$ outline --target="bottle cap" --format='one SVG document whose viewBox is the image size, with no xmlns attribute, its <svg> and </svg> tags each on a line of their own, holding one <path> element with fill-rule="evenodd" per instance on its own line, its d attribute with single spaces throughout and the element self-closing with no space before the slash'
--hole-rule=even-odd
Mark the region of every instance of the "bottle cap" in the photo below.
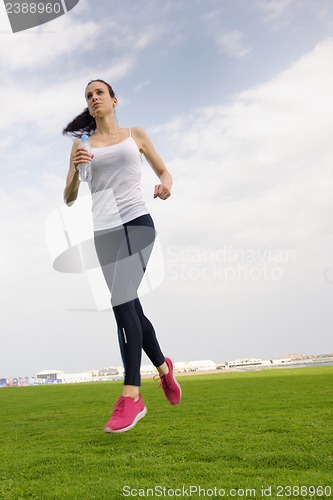
<svg viewBox="0 0 333 500">
<path fill-rule="evenodd" d="M 81 137 L 81 139 L 84 143 L 84 141 L 88 141 L 89 138 L 88 137 L 86 134 L 83 134 Z"/>
</svg>

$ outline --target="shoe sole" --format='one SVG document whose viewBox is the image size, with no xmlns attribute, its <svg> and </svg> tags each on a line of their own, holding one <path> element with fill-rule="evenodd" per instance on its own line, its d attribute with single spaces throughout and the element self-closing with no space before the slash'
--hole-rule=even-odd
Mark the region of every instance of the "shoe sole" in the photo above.
<svg viewBox="0 0 333 500">
<path fill-rule="evenodd" d="M 179 404 L 181 400 L 182 396 L 182 391 L 180 386 L 174 376 L 175 385 L 176 384 L 180 391 L 180 394 L 179 401 L 175 403 L 172 402 L 167 398 L 170 404 L 175 406 Z"/>
<path fill-rule="evenodd" d="M 167 397 L 168 402 L 172 405 L 175 406 L 179 404 L 181 400 L 182 396 L 182 392 L 181 388 L 174 375 L 174 369 L 173 362 L 171 358 L 166 358 L 169 359 L 171 361 L 172 365 L 172 375 L 175 383 L 178 388 L 179 388 L 180 392 L 180 397 L 178 402 L 176 403 L 172 403 Z"/>
<path fill-rule="evenodd" d="M 137 422 L 145 416 L 147 412 L 147 408 L 145 406 L 144 409 L 137 415 L 132 423 L 128 426 L 124 428 L 117 430 L 113 430 L 109 427 L 106 426 L 103 430 L 107 433 L 118 433 L 125 432 L 133 428 L 137 423 Z"/>
</svg>

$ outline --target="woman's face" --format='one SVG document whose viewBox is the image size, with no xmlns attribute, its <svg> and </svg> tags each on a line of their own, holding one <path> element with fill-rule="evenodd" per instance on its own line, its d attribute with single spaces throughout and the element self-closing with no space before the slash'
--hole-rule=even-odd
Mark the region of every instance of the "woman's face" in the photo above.
<svg viewBox="0 0 333 500">
<path fill-rule="evenodd" d="M 113 112 L 114 108 L 117 103 L 117 99 L 110 96 L 109 90 L 107 86 L 102 82 L 96 81 L 88 85 L 86 89 L 85 95 L 89 111 L 91 115 L 95 118 L 104 116 L 110 112 Z"/>
</svg>

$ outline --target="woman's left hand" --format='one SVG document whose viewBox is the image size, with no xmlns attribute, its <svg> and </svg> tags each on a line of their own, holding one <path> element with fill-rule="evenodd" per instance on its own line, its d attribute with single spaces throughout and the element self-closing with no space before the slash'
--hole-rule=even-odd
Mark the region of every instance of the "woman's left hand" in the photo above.
<svg viewBox="0 0 333 500">
<path fill-rule="evenodd" d="M 160 197 L 162 200 L 165 200 L 171 196 L 171 190 L 164 184 L 159 184 L 155 186 L 154 193 L 154 198 Z"/>
</svg>

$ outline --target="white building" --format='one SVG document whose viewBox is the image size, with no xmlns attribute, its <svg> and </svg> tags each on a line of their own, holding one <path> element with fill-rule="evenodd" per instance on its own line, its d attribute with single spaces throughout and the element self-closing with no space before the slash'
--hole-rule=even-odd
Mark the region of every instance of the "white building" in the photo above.
<svg viewBox="0 0 333 500">
<path fill-rule="evenodd" d="M 147 375 L 153 375 L 157 374 L 157 371 L 155 366 L 151 364 L 149 365 L 141 365 L 140 372 L 140 374 L 144 376 Z"/>
<path fill-rule="evenodd" d="M 279 358 L 277 359 L 272 359 L 273 365 L 282 365 L 289 364 L 293 361 L 292 360 L 291 358 Z"/>
<path fill-rule="evenodd" d="M 259 358 L 250 358 L 238 359 L 231 361 L 226 361 L 225 367 L 227 368 L 256 367 L 254 366 L 261 367 L 265 367 L 280 366 L 292 363 L 292 359 L 288 357 L 289 358 L 282 358 L 266 360 L 263 360 Z"/>
<path fill-rule="evenodd" d="M 58 370 L 45 370 L 36 374 L 36 377 L 37 381 L 40 381 L 40 383 L 44 383 L 45 381 L 56 380 L 61 379 L 61 375 L 65 372 Z"/>
<path fill-rule="evenodd" d="M 250 358 L 248 359 L 238 359 L 231 361 L 226 361 L 226 368 L 240 367 L 257 366 L 261 366 L 262 364 L 262 360 L 258 358 Z"/>
<path fill-rule="evenodd" d="M 175 372 L 181 373 L 182 372 L 206 371 L 212 370 L 216 370 L 217 366 L 212 360 L 198 360 L 200 361 L 180 362 L 176 362 L 174 365 Z"/>
<path fill-rule="evenodd" d="M 37 383 L 45 384 L 52 383 L 71 383 L 90 382 L 96 380 L 98 372 L 93 370 L 85 372 L 79 373 L 66 373 L 62 371 L 58 370 L 45 370 L 36 374 Z"/>
</svg>

